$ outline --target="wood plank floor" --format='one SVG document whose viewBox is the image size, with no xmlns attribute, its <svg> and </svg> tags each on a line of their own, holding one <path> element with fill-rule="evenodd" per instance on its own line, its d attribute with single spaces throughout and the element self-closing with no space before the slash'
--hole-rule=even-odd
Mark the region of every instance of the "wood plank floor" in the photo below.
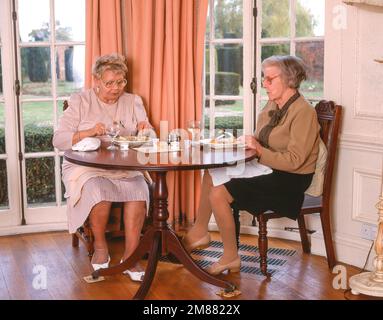
<svg viewBox="0 0 383 320">
<path fill-rule="evenodd" d="M 0 237 L 0 299 L 62 299 L 66 300 L 95 299 L 131 299 L 134 295 L 139 286 L 124 275 L 109 277 L 104 281 L 88 285 L 83 279 L 84 276 L 90 274 L 92 270 L 84 246 L 80 243 L 80 248 L 71 248 L 71 236 L 65 232 L 52 232 L 50 233 L 30 234 L 5 237 Z M 240 273 L 220 276 L 235 284 L 243 294 L 233 299 L 250 300 L 265 300 L 272 299 L 285 300 L 328 299 L 341 300 L 345 299 L 344 290 L 335 290 L 332 285 L 334 276 L 327 267 L 327 263 L 324 257 L 303 254 L 299 242 L 274 239 L 270 239 L 269 246 L 296 250 L 297 254 L 291 257 L 287 257 L 287 264 L 268 281 L 264 276 L 244 273 Z M 176 300 L 180 299 L 195 300 L 221 300 L 216 294 L 219 288 L 201 282 L 181 266 L 163 262 L 159 262 L 156 274 L 147 298 L 154 300 Z M 110 241 L 111 264 L 117 263 L 122 255 L 123 247 L 122 240 L 115 239 Z M 42 270 L 46 270 L 46 289 L 36 290 L 36 277 Z M 248 244 L 256 244 L 256 236 L 241 236 L 241 243 Z M 357 268 L 350 266 L 346 266 L 349 277 L 359 272 Z M 219 235 L 213 233 L 213 239 L 219 240 Z M 45 284 L 37 282 L 37 286 Z"/>
</svg>

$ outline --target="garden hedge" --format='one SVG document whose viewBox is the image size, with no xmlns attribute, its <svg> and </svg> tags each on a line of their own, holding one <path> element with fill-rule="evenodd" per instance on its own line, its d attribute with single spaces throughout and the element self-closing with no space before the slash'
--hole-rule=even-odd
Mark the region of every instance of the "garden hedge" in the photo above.
<svg viewBox="0 0 383 320">
<path fill-rule="evenodd" d="M 54 157 L 43 157 L 45 158 L 30 159 L 26 159 L 26 163 L 27 199 L 29 204 L 34 203 L 55 202 L 55 190 Z M 33 124 L 25 126 L 25 152 L 38 152 L 53 151 L 52 141 L 53 129 L 52 127 L 41 127 Z M 0 161 L 0 206 L 8 204 L 7 191 L 6 161 Z M 4 129 L 0 127 L 0 153 L 5 153 L 5 148 Z"/>
</svg>

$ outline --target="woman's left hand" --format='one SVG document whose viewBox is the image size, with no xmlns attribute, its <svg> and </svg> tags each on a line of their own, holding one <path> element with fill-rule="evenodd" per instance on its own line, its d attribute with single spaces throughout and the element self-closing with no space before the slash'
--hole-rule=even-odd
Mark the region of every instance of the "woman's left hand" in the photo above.
<svg viewBox="0 0 383 320">
<path fill-rule="evenodd" d="M 256 150 L 256 153 L 259 158 L 261 156 L 263 147 L 262 146 L 254 136 L 250 135 L 246 135 L 246 136 L 239 137 L 240 140 L 245 143 L 246 147 L 247 148 Z"/>
<path fill-rule="evenodd" d="M 149 122 L 145 121 L 142 121 L 137 124 L 137 129 L 138 131 L 146 129 L 150 129 L 151 128 L 151 124 L 150 126 Z"/>
</svg>

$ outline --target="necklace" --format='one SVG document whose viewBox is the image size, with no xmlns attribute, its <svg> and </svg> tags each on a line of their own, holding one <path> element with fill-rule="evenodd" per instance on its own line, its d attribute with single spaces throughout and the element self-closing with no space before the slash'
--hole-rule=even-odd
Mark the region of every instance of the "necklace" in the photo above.
<svg viewBox="0 0 383 320">
<path fill-rule="evenodd" d="M 112 122 L 112 123 L 117 122 L 117 117 L 119 105 L 119 101 L 117 100 L 115 103 L 111 104 L 104 103 L 96 94 L 97 102 L 104 113 Z"/>
</svg>

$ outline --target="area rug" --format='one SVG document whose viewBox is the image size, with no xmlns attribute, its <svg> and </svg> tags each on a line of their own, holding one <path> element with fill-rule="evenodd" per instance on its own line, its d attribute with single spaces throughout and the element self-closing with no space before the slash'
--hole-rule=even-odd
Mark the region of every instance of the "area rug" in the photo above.
<svg viewBox="0 0 383 320">
<path fill-rule="evenodd" d="M 241 272 L 250 274 L 263 275 L 259 267 L 260 259 L 258 246 L 240 244 L 239 249 L 239 253 L 241 260 Z M 200 267 L 205 268 L 209 266 L 221 257 L 223 248 L 222 242 L 218 241 L 212 241 L 209 248 L 205 249 L 192 250 L 192 257 Z M 281 248 L 269 248 L 267 256 L 268 272 L 272 275 L 283 269 L 283 267 L 287 262 L 287 258 L 295 255 L 297 251 Z M 166 257 L 162 257 L 159 261 L 168 262 L 172 262 Z"/>
</svg>

